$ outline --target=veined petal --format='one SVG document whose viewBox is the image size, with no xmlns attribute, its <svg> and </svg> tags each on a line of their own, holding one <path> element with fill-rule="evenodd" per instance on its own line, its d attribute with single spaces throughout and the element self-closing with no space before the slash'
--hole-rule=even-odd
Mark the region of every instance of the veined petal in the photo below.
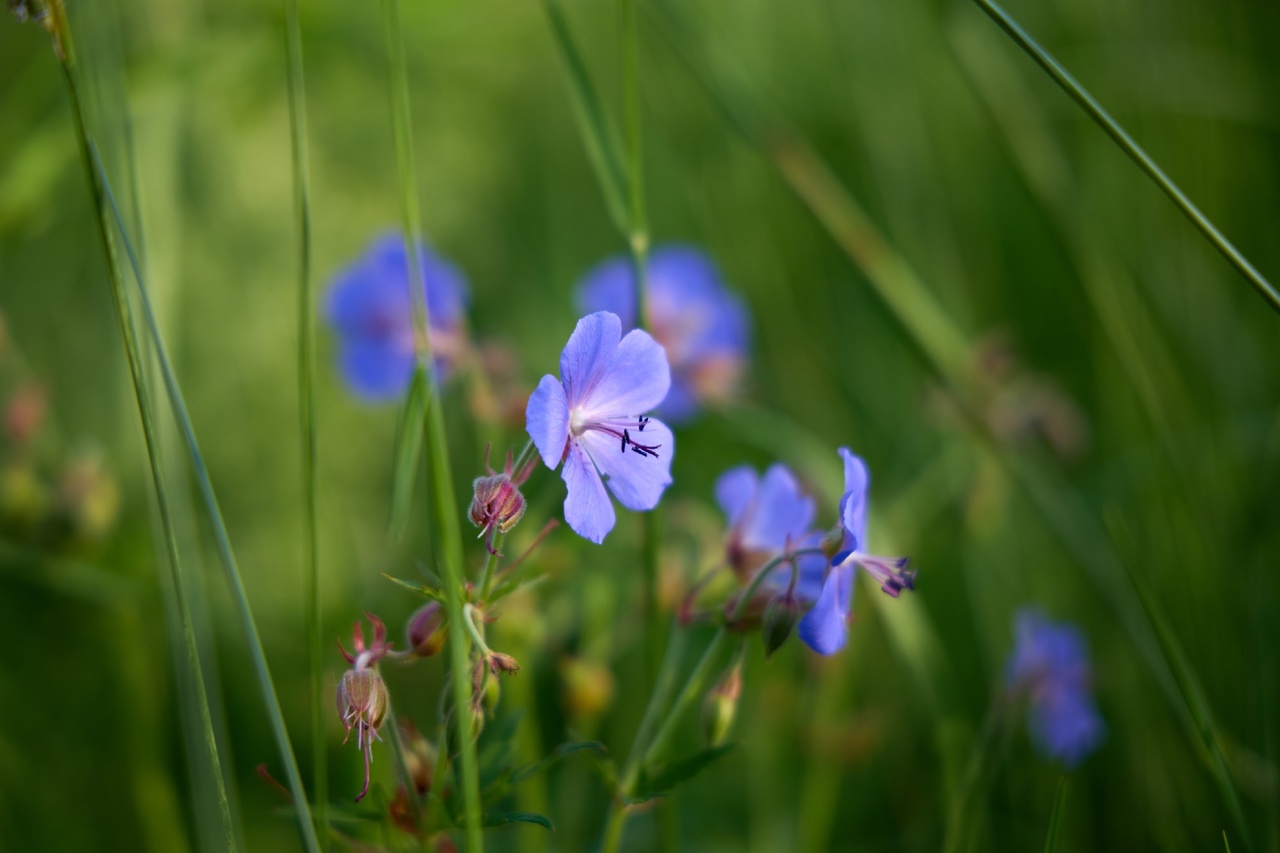
<svg viewBox="0 0 1280 853">
<path fill-rule="evenodd" d="M 600 476 L 588 455 L 579 442 L 571 442 L 562 473 L 562 478 L 566 484 L 567 494 L 564 504 L 565 518 L 570 527 L 582 537 L 599 544 L 612 529 L 616 520 L 615 513 Z"/>
<path fill-rule="evenodd" d="M 845 488 L 840 507 L 842 522 L 846 530 L 856 538 L 856 547 L 865 551 L 868 546 L 866 541 L 867 492 L 869 484 L 869 475 L 863 460 L 845 447 L 840 447 L 839 452 L 844 462 Z"/>
<path fill-rule="evenodd" d="M 796 544 L 806 532 L 813 518 L 815 510 L 813 499 L 803 495 L 798 482 L 786 466 L 776 463 L 767 470 L 761 482 L 756 505 L 745 520 L 742 535 L 743 543 L 749 547 L 765 550 L 777 550 L 786 546 L 789 537 Z"/>
<path fill-rule="evenodd" d="M 575 407 L 589 397 L 609 366 L 621 340 L 621 326 L 619 318 L 614 314 L 602 311 L 594 313 L 580 319 L 562 352 L 560 360 L 560 374 L 569 407 Z"/>
<path fill-rule="evenodd" d="M 413 371 L 414 357 L 410 351 L 389 341 L 350 339 L 343 344 L 339 356 L 341 373 L 351 389 L 361 398 L 370 401 L 385 401 L 395 399 L 404 393 Z"/>
<path fill-rule="evenodd" d="M 759 476 L 750 465 L 742 465 L 724 472 L 717 480 L 715 486 L 715 495 L 718 504 L 727 517 L 728 524 L 731 528 L 736 525 L 755 497 L 759 486 Z"/>
<path fill-rule="evenodd" d="M 580 417 L 586 420 L 600 420 L 612 417 L 641 415 L 657 407 L 665 397 L 670 385 L 670 372 L 666 352 L 648 333 L 641 330 L 633 330 L 623 338 L 594 386 L 582 396 L 575 398 L 575 406 L 581 406 Z"/>
<path fill-rule="evenodd" d="M 797 629 L 800 639 L 821 655 L 835 654 L 845 646 L 847 639 L 847 620 L 852 589 L 852 578 L 855 567 L 847 563 L 832 568 L 816 603 L 801 619 Z"/>
<path fill-rule="evenodd" d="M 633 452 L 630 447 L 623 448 L 618 440 L 599 430 L 589 430 L 582 435 L 581 442 L 599 470 L 606 476 L 608 488 L 626 508 L 637 511 L 651 510 L 656 506 L 666 486 L 671 483 L 670 468 L 674 451 L 674 439 L 670 430 L 659 421 L 650 418 L 644 431 L 632 434 L 632 439 L 646 445 L 660 446 L 657 458 Z"/>
<path fill-rule="evenodd" d="M 526 412 L 526 428 L 547 467 L 554 469 L 562 459 L 569 434 L 569 412 L 565 392 L 560 382 L 553 376 L 545 375 L 529 399 Z"/>
</svg>

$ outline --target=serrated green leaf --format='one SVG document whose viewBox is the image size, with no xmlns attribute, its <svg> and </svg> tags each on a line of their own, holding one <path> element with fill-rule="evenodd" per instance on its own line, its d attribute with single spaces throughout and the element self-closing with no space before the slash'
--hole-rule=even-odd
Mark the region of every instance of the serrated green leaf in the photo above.
<svg viewBox="0 0 1280 853">
<path fill-rule="evenodd" d="M 514 823 L 530 823 L 542 826 L 551 832 L 555 832 L 554 826 L 550 819 L 540 814 L 529 812 L 510 812 L 498 814 L 485 815 L 483 819 L 483 827 L 494 827 L 508 825 Z"/>
<path fill-rule="evenodd" d="M 604 744 L 597 741 L 584 741 L 562 744 L 549 755 L 538 761 L 515 770 L 511 773 L 510 782 L 514 785 L 547 769 L 566 755 L 584 749 L 590 749 L 604 754 L 608 751 Z"/>
<path fill-rule="evenodd" d="M 444 603 L 444 593 L 428 585 L 420 584 L 394 577 L 382 572 L 382 576 L 393 583 L 401 587 L 424 596 L 433 600 Z"/>
<path fill-rule="evenodd" d="M 629 804 L 637 804 L 668 794 L 680 784 L 693 778 L 714 762 L 736 747 L 736 742 L 702 750 L 688 757 L 667 765 L 651 778 L 647 772 L 642 774 L 637 787 L 637 792 L 626 799 Z"/>
</svg>

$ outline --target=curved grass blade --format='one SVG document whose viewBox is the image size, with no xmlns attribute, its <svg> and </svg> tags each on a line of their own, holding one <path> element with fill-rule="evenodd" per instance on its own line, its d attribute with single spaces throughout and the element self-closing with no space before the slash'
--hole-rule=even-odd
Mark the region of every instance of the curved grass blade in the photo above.
<svg viewBox="0 0 1280 853">
<path fill-rule="evenodd" d="M 992 0 L 973 0 L 977 5 L 1072 98 L 1130 158 L 1172 201 L 1222 255 L 1258 292 L 1274 310 L 1280 313 L 1280 293 L 1236 248 L 1165 173 L 1144 150 L 1068 71 L 1046 50 L 1033 39 L 1005 10 Z"/>
<path fill-rule="evenodd" d="M 237 850 L 239 832 L 232 815 L 220 758 L 219 749 L 207 695 L 205 679 L 183 575 L 177 534 L 162 465 L 152 400 L 123 275 L 112 238 L 105 201 L 109 197 L 97 152 L 85 129 L 74 75 L 69 65 L 63 65 L 72 99 L 77 131 L 90 175 L 98 227 L 106 255 L 113 301 L 125 348 L 143 432 L 161 522 L 174 599 L 181 629 L 187 679 L 183 686 L 193 691 L 198 724 L 207 753 L 203 764 L 208 767 L 209 782 L 215 792 L 226 850 Z M 118 208 L 111 206 L 122 229 Z"/>
<path fill-rule="evenodd" d="M 403 538 L 408 525 L 423 438 L 426 410 L 430 388 L 426 371 L 419 366 L 414 371 L 398 423 L 392 471 L 392 491 L 388 525 L 388 536 L 397 541 Z"/>
<path fill-rule="evenodd" d="M 95 182 L 113 217 L 138 285 L 145 322 L 151 337 L 174 418 L 178 423 L 196 479 L 197 488 L 214 536 L 215 544 L 236 604 L 268 715 L 295 802 L 301 835 L 309 851 L 320 851 L 305 792 L 265 654 L 223 518 L 194 432 L 194 428 L 150 302 L 144 276 L 124 229 L 123 220 L 93 142 L 86 138 L 86 153 Z"/>
<path fill-rule="evenodd" d="M 302 484 L 305 511 L 303 545 L 305 623 L 307 636 L 314 794 L 319 838 L 323 848 L 329 837 L 327 748 L 325 733 L 323 690 L 323 663 L 319 566 L 317 469 L 317 429 L 314 403 L 316 350 L 315 337 L 316 304 L 312 271 L 312 244 L 306 100 L 298 0 L 285 0 L 286 52 L 294 206 L 298 238 L 298 389 Z"/>
</svg>

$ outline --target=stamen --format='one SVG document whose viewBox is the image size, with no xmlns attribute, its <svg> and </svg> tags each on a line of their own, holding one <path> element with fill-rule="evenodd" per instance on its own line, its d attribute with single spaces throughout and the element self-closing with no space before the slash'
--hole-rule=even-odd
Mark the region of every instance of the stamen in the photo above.
<svg viewBox="0 0 1280 853">
<path fill-rule="evenodd" d="M 638 430 L 642 432 L 644 431 L 645 427 L 650 419 L 648 416 L 642 416 L 638 419 L 639 425 Z"/>
<path fill-rule="evenodd" d="M 630 440 L 629 435 L 629 431 L 624 428 L 622 437 L 621 442 L 621 446 L 620 450 L 624 453 Z"/>
</svg>

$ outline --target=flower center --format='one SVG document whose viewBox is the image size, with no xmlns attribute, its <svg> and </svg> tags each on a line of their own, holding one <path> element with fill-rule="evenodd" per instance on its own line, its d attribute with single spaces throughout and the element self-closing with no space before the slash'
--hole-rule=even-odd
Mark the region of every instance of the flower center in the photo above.
<svg viewBox="0 0 1280 853">
<path fill-rule="evenodd" d="M 619 441 L 620 451 L 624 453 L 629 449 L 633 452 L 644 457 L 658 458 L 661 444 L 644 444 L 644 430 L 651 420 L 647 415 L 636 418 L 610 418 L 599 421 L 583 421 L 575 414 L 571 420 L 571 430 L 577 437 L 590 430 L 599 431 L 609 435 Z"/>
</svg>

